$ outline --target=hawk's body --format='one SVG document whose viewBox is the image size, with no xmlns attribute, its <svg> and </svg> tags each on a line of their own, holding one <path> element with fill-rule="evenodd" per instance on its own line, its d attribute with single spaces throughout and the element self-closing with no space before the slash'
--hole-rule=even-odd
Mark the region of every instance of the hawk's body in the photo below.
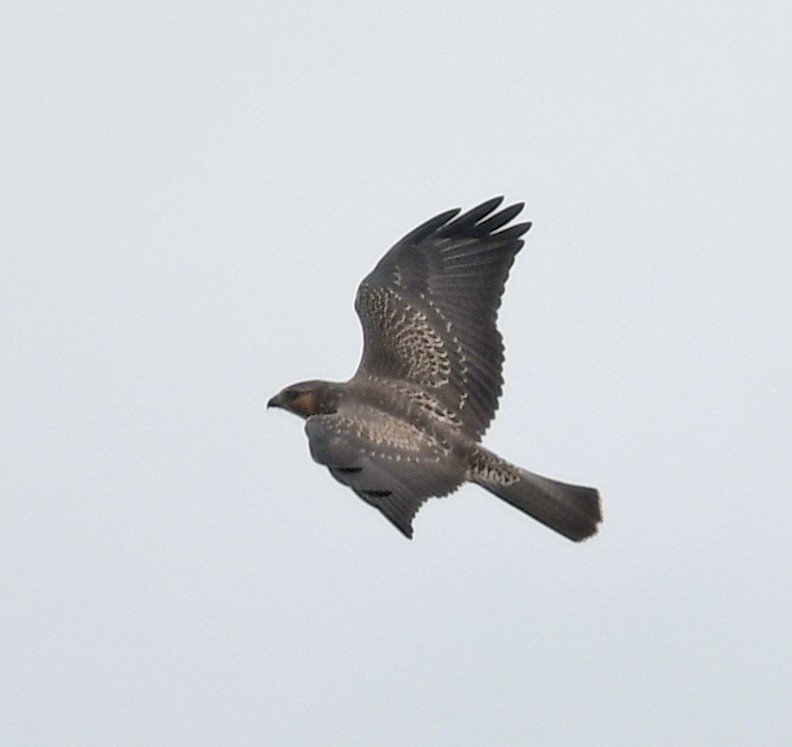
<svg viewBox="0 0 792 747">
<path fill-rule="evenodd" d="M 387 253 L 359 287 L 355 306 L 363 326 L 364 348 L 359 368 L 349 383 L 309 381 L 286 388 L 269 402 L 306 418 L 306 430 L 313 459 L 329 468 L 334 477 L 377 508 L 408 537 L 412 537 L 412 518 L 428 497 L 448 495 L 466 481 L 473 481 L 575 541 L 593 535 L 601 518 L 598 491 L 544 479 L 501 460 L 478 444 L 495 413 L 502 386 L 503 343 L 496 327 L 497 311 L 508 273 L 530 222 L 504 228 L 522 210 L 522 203 L 494 213 L 503 198 L 495 198 L 460 216 L 456 209 L 437 216 L 410 232 Z"/>
</svg>

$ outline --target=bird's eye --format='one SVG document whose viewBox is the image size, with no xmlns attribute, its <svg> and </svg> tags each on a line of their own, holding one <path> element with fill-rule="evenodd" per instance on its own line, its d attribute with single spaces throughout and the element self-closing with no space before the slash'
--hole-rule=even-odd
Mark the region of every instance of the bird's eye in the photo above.
<svg viewBox="0 0 792 747">
<path fill-rule="evenodd" d="M 293 401 L 298 398 L 299 392 L 295 390 L 286 390 L 283 395 L 284 400 L 288 402 Z"/>
</svg>

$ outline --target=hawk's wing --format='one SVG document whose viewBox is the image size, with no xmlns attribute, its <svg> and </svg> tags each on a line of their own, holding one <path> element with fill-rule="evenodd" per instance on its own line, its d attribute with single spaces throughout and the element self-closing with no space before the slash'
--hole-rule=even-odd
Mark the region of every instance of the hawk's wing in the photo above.
<svg viewBox="0 0 792 747">
<path fill-rule="evenodd" d="M 520 238 L 531 226 L 527 222 L 504 228 L 523 209 L 521 202 L 494 213 L 504 199 L 499 196 L 459 216 L 459 209 L 445 212 L 419 226 L 395 244 L 359 286 L 355 306 L 363 327 L 364 351 L 355 379 L 403 379 L 428 390 L 457 417 L 470 437 L 480 439 L 495 412 L 502 385 L 503 342 L 496 326 L 497 311 L 510 267 L 525 242 Z"/>
<path fill-rule="evenodd" d="M 353 489 L 357 495 L 380 511 L 408 538 L 412 537 L 412 520 L 423 502 L 429 497 L 446 495 L 456 489 L 463 480 L 463 469 L 446 457 L 450 449 L 439 437 L 435 437 L 402 420 L 367 406 L 354 406 L 329 415 L 316 415 L 307 419 L 305 427 L 312 459 L 326 466 L 337 480 Z"/>
</svg>

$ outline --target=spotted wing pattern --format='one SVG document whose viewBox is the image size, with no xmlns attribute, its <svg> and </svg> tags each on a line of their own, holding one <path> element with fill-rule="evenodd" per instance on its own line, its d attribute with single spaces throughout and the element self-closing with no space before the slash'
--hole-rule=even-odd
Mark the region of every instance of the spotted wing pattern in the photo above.
<svg viewBox="0 0 792 747">
<path fill-rule="evenodd" d="M 368 406 L 356 405 L 333 414 L 312 416 L 306 422 L 305 428 L 312 457 L 318 462 L 326 466 L 338 481 L 352 488 L 358 496 L 381 512 L 407 537 L 412 537 L 412 520 L 423 502 L 429 497 L 446 495 L 456 489 L 465 477 L 463 469 L 447 458 L 451 447 L 439 437 L 431 434 L 401 419 Z"/>
<path fill-rule="evenodd" d="M 495 412 L 502 387 L 503 342 L 496 325 L 497 312 L 510 267 L 524 242 L 520 237 L 531 227 L 529 222 L 505 228 L 523 209 L 520 203 L 495 212 L 504 199 L 499 196 L 459 216 L 459 210 L 446 211 L 418 227 L 395 244 L 360 285 L 355 304 L 363 328 L 364 350 L 354 381 L 406 381 L 426 390 L 455 417 L 467 435 L 477 440 L 483 435 Z"/>
</svg>

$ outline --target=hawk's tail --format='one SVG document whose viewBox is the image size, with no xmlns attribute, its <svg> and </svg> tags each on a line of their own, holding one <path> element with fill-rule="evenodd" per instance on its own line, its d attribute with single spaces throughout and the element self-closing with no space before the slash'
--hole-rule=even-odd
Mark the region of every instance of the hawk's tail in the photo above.
<svg viewBox="0 0 792 747">
<path fill-rule="evenodd" d="M 563 483 L 540 476 L 509 464 L 479 447 L 468 477 L 506 502 L 574 541 L 584 540 L 597 532 L 597 525 L 602 519 L 599 494 L 596 489 Z"/>
</svg>

